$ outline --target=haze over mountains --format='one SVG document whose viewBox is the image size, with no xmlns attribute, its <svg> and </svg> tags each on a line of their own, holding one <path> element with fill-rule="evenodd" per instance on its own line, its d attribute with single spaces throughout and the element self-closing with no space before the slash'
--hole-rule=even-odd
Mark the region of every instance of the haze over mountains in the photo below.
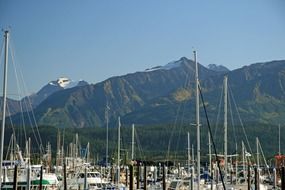
<svg viewBox="0 0 285 190">
<path fill-rule="evenodd" d="M 194 62 L 184 57 L 176 61 L 172 62 L 164 66 L 155 67 L 142 72 L 138 72 L 110 78 L 102 82 L 95 84 L 88 84 L 83 81 L 76 84 L 70 83 L 61 84 L 64 78 L 50 83 L 44 87 L 37 93 L 30 97 L 34 110 L 35 118 L 39 125 L 53 125 L 57 127 L 69 127 L 76 128 L 105 126 L 107 106 L 108 105 L 108 115 L 112 126 L 116 125 L 117 117 L 121 117 L 122 123 L 126 124 L 130 124 L 134 123 L 142 125 L 161 124 L 169 124 L 179 122 L 187 124 L 194 123 L 195 119 L 195 95 L 194 80 L 195 66 Z M 199 64 L 199 72 L 200 84 L 209 116 L 211 122 L 217 122 L 218 115 L 222 110 L 221 99 L 223 80 L 224 76 L 228 75 L 229 87 L 229 117 L 236 118 L 233 122 L 242 122 L 277 123 L 284 122 L 285 110 L 285 60 L 253 64 L 231 71 L 222 66 L 210 65 L 207 68 Z M 21 114 L 18 113 L 13 116 L 13 120 L 19 123 Z M 14 114 L 18 110 L 14 108 Z"/>
</svg>

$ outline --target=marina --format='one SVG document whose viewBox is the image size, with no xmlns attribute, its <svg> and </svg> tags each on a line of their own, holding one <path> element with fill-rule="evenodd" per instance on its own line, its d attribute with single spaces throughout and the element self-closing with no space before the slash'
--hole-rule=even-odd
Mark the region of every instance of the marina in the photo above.
<svg viewBox="0 0 285 190">
<path fill-rule="evenodd" d="M 27 141 L 23 156 L 21 149 L 12 135 L 11 155 L 9 160 L 2 160 L 4 156 L 4 139 L 6 103 L 6 91 L 7 69 L 4 75 L 1 142 L 1 160 L 0 158 L 1 189 L 38 190 L 69 190 L 116 189 L 125 190 L 129 189 L 170 190 L 203 190 L 234 189 L 238 190 L 253 189 L 257 190 L 274 189 L 285 189 L 285 173 L 284 168 L 285 156 L 281 155 L 280 146 L 280 134 L 279 137 L 279 154 L 275 156 L 275 165 L 269 166 L 263 153 L 261 145 L 258 138 L 256 138 L 256 156 L 251 155 L 248 151 L 245 143 L 241 141 L 242 147 L 239 153 L 236 145 L 236 154 L 228 155 L 228 135 L 227 130 L 228 79 L 226 75 L 224 79 L 224 135 L 223 154 L 218 154 L 208 118 L 207 119 L 208 135 L 208 159 L 207 164 L 201 164 L 200 113 L 201 102 L 206 116 L 207 117 L 207 112 L 199 80 L 198 71 L 197 52 L 194 51 L 195 74 L 196 120 L 195 124 L 196 129 L 197 145 L 195 148 L 197 152 L 194 159 L 194 149 L 190 142 L 189 131 L 187 135 L 188 146 L 186 151 L 187 159 L 184 163 L 159 162 L 154 160 L 136 160 L 134 153 L 135 140 L 134 129 L 134 125 L 132 125 L 130 134 L 132 139 L 131 146 L 131 158 L 128 163 L 123 164 L 121 157 L 122 152 L 121 139 L 121 120 L 118 116 L 117 141 L 117 155 L 112 164 L 108 161 L 109 156 L 108 143 L 109 145 L 108 127 L 106 129 L 106 143 L 105 162 L 99 164 L 90 159 L 90 146 L 88 141 L 86 148 L 82 148 L 79 144 L 79 137 L 77 133 L 75 136 L 75 143 L 70 143 L 69 147 L 64 147 L 64 143 L 61 142 L 59 133 L 57 143 L 56 165 L 52 166 L 51 146 L 48 143 L 46 151 L 39 163 L 32 163 L 31 152 L 31 140 Z M 8 57 L 8 41 L 9 31 L 4 31 L 5 45 L 5 68 L 7 68 Z M 107 105 L 106 116 L 108 126 L 108 115 L 109 108 Z M 263 156 L 263 163 L 261 163 L 260 156 Z M 65 154 L 64 150 L 68 150 Z"/>
</svg>

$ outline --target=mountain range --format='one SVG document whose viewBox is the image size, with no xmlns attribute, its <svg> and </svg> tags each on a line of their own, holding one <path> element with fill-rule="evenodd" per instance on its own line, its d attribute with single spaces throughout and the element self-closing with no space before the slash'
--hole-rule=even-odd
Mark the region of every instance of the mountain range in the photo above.
<svg viewBox="0 0 285 190">
<path fill-rule="evenodd" d="M 46 85 L 43 87 L 36 93 L 24 98 L 22 101 L 27 101 L 31 102 L 32 108 L 34 108 L 36 107 L 49 96 L 55 92 L 67 89 L 80 86 L 88 85 L 88 83 L 87 82 L 83 80 L 77 81 L 73 81 L 69 79 L 66 77 L 61 77 L 54 81 L 51 81 Z"/>
<path fill-rule="evenodd" d="M 102 82 L 95 84 L 89 84 L 83 81 L 74 85 L 70 82 L 63 85 L 60 83 L 66 79 L 64 78 L 51 82 L 37 93 L 29 97 L 33 106 L 23 114 L 17 111 L 17 106 L 14 106 L 13 121 L 18 124 L 22 121 L 21 117 L 24 115 L 25 120 L 29 121 L 28 116 L 33 113 L 38 124 L 41 125 L 51 125 L 62 128 L 69 127 L 73 128 L 94 127 L 106 126 L 106 116 L 110 121 L 110 125 L 115 127 L 118 117 L 120 116 L 123 124 L 129 125 L 133 123 L 141 125 L 181 123 L 186 124 L 190 124 L 195 122 L 195 82 L 194 84 L 195 65 L 193 61 L 183 57 L 180 60 L 171 62 L 164 66 L 155 67 L 141 72 L 137 72 L 120 76 L 112 77 Z M 231 71 L 222 66 L 210 65 L 207 68 L 199 63 L 199 78 L 202 94 L 209 118 L 212 123 L 223 123 L 220 116 L 223 111 L 222 96 L 224 75 L 228 75 L 229 97 L 229 119 L 233 123 L 270 123 L 277 124 L 285 121 L 285 60 L 257 63 L 237 69 Z M 204 117 L 202 109 L 203 107 L 201 101 L 201 117 L 203 121 Z M 12 103 L 16 105 L 16 101 L 11 100 Z M 28 100 L 28 98 L 24 98 L 22 101 Z"/>
<path fill-rule="evenodd" d="M 51 81 L 40 89 L 37 93 L 32 94 L 23 98 L 19 101 L 11 99 L 8 99 L 8 116 L 16 114 L 20 112 L 25 112 L 33 110 L 35 108 L 43 101 L 49 96 L 55 92 L 63 90 L 80 86 L 88 85 L 88 82 L 87 82 L 83 80 L 75 81 L 71 80 L 66 77 L 61 77 L 54 81 Z M 1 102 L 2 104 L 2 100 L 1 98 Z"/>
</svg>

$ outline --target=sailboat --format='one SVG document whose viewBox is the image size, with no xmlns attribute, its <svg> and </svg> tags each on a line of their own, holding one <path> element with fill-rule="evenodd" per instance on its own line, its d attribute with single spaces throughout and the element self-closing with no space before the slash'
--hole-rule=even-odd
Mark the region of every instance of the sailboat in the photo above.
<svg viewBox="0 0 285 190">
<path fill-rule="evenodd" d="M 1 175 L 0 188 L 2 184 L 2 181 L 5 181 L 5 176 L 4 178 L 2 173 L 3 155 L 4 140 L 5 124 L 6 109 L 7 85 L 7 71 L 8 57 L 8 53 L 9 31 L 5 30 L 7 31 L 4 31 L 5 47 L 4 64 L 4 71 L 3 88 L 3 96 L 2 113 L 2 120 L 1 135 L 1 139 L 0 144 L 1 142 L 0 151 L 0 177 Z"/>
<path fill-rule="evenodd" d="M 200 163 L 200 123 L 199 96 L 200 96 L 199 89 L 199 82 L 198 71 L 197 52 L 193 51 L 195 66 L 195 77 L 196 97 L 196 123 L 197 131 L 196 135 L 197 139 L 197 157 L 196 172 L 196 176 L 194 170 L 194 166 L 191 167 L 191 172 L 190 176 L 186 180 L 182 179 L 175 179 L 170 182 L 168 189 L 176 190 L 181 189 L 186 189 L 191 187 L 198 190 L 203 189 L 201 186 L 203 179 L 201 182 L 200 173 L 201 168 Z M 188 152 L 188 166 L 190 165 L 190 152 Z M 188 151 L 190 150 L 190 144 L 188 139 Z M 194 182 L 194 177 L 196 182 L 195 184 Z M 192 156 L 192 159 L 194 159 L 194 156 Z M 188 137 L 189 139 L 189 134 Z"/>
<path fill-rule="evenodd" d="M 0 149 L 0 177 L 1 175 L 0 185 L 1 189 L 34 189 L 40 187 L 43 189 L 53 189 L 57 187 L 58 183 L 57 178 L 55 174 L 47 173 L 43 173 L 43 165 L 31 165 L 29 158 L 25 160 L 23 158 L 19 146 L 15 144 L 17 156 L 17 159 L 13 160 L 7 160 L 3 161 L 4 149 L 5 120 L 6 116 L 7 96 L 7 79 L 8 63 L 9 35 L 9 31 L 5 29 L 4 34 L 4 64 L 3 87 L 3 96 L 2 111 L 2 115 Z M 31 147 L 30 146 L 30 141 L 29 144 L 27 147 Z M 28 153 L 30 149 L 29 148 Z"/>
</svg>

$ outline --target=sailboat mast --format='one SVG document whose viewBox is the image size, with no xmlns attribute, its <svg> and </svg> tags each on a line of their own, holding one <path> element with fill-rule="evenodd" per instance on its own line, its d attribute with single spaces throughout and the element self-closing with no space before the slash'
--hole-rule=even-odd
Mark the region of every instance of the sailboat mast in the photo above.
<svg viewBox="0 0 285 190">
<path fill-rule="evenodd" d="M 28 138 L 28 157 L 27 155 L 28 159 L 28 162 L 27 162 L 29 166 L 31 162 L 31 138 Z"/>
<path fill-rule="evenodd" d="M 212 144 L 211 146 L 211 141 L 210 132 L 208 132 L 208 139 L 209 145 L 208 143 L 209 155 L 209 172 L 211 176 L 212 174 L 212 156 L 211 158 L 212 154 L 211 149 Z"/>
<path fill-rule="evenodd" d="M 256 142 L 257 156 L 257 169 L 259 169 L 259 164 L 260 166 L 259 159 L 259 140 L 257 136 L 256 138 Z"/>
<path fill-rule="evenodd" d="M 235 165 L 235 172 L 236 178 L 237 180 L 238 178 L 237 175 L 238 177 L 238 166 L 237 168 L 238 162 L 238 155 L 236 156 Z M 235 144 L 236 154 L 238 153 L 237 143 Z M 236 182 L 237 185 L 237 181 L 236 179 Z"/>
<path fill-rule="evenodd" d="M 242 140 L 242 159 L 243 167 L 244 177 L 246 175 L 246 171 L 245 162 L 245 150 L 244 143 Z"/>
<path fill-rule="evenodd" d="M 194 152 L 195 152 L 194 149 L 194 145 L 192 143 L 192 158 L 191 156 L 192 162 L 193 167 L 195 163 L 195 159 Z"/>
<path fill-rule="evenodd" d="M 61 158 L 61 141 L 60 143 L 61 137 L 60 131 L 58 128 L 57 135 L 57 152 L 56 161 L 56 165 L 57 171 L 59 166 L 60 165 L 62 164 L 60 164 Z"/>
<path fill-rule="evenodd" d="M 62 137 L 62 141 L 61 154 L 62 152 L 61 157 L 61 164 L 63 167 L 64 161 L 64 156 L 65 158 L 64 149 L 64 145 L 65 141 L 64 140 L 65 130 L 64 128 Z M 67 147 L 68 149 L 68 146 Z"/>
<path fill-rule="evenodd" d="M 118 159 L 118 163 L 117 161 L 119 167 L 120 165 L 120 128 L 121 126 L 120 117 L 118 117 L 118 148 L 117 146 L 118 150 L 118 155 L 117 153 Z"/>
<path fill-rule="evenodd" d="M 187 137 L 188 145 L 187 143 L 188 147 L 187 145 L 188 160 L 187 165 L 188 163 L 188 171 L 190 171 L 190 166 L 191 158 L 190 154 L 191 156 L 190 149 L 190 134 L 191 133 L 187 132 Z"/>
<path fill-rule="evenodd" d="M 117 168 L 118 169 L 117 173 L 118 177 L 117 175 L 117 181 L 119 185 L 120 179 L 120 130 L 121 126 L 120 117 L 118 117 L 118 151 L 117 158 L 118 156 L 117 165 L 118 165 Z"/>
<path fill-rule="evenodd" d="M 197 190 L 200 190 L 200 124 L 199 107 L 199 86 L 198 71 L 197 54 L 197 52 L 195 51 L 193 51 L 194 55 L 195 67 L 195 72 L 196 90 L 196 116 L 197 134 Z"/>
<path fill-rule="evenodd" d="M 133 161 L 134 157 L 134 124 L 132 124 L 132 141 L 131 154 L 131 158 Z"/>
<path fill-rule="evenodd" d="M 87 150 L 86 155 L 86 162 L 89 163 L 90 151 L 90 143 L 89 142 L 88 141 L 87 146 L 86 150 L 87 148 L 86 152 Z"/>
<path fill-rule="evenodd" d="M 106 167 L 108 167 L 108 140 L 109 136 L 108 132 L 109 128 L 108 130 L 109 126 L 109 115 L 108 114 L 109 108 L 107 103 L 106 110 L 105 109 L 106 113 L 105 111 L 106 126 Z"/>
<path fill-rule="evenodd" d="M 281 154 L 281 149 L 280 136 L 280 130 L 281 132 L 280 127 L 280 123 L 278 127 L 279 129 L 279 138 L 278 143 L 279 141 L 279 146 L 278 153 L 280 157 Z"/>
<path fill-rule="evenodd" d="M 226 75 L 224 78 L 224 154 L 225 164 L 224 168 L 225 174 L 225 180 L 227 180 L 227 171 L 228 167 L 227 156 L 227 99 L 228 93 L 227 95 L 228 88 L 227 90 L 228 86 L 227 84 L 228 78 Z"/>
<path fill-rule="evenodd" d="M 4 33 L 5 44 L 5 48 L 4 65 L 4 71 L 3 88 L 3 96 L 2 113 L 2 120 L 1 135 L 1 139 L 0 162 L 0 188 L 1 186 L 2 180 L 1 182 L 2 171 L 3 155 L 4 139 L 5 125 L 6 103 L 7 85 L 7 79 L 8 61 L 8 55 L 9 31 L 6 30 Z"/>
</svg>

